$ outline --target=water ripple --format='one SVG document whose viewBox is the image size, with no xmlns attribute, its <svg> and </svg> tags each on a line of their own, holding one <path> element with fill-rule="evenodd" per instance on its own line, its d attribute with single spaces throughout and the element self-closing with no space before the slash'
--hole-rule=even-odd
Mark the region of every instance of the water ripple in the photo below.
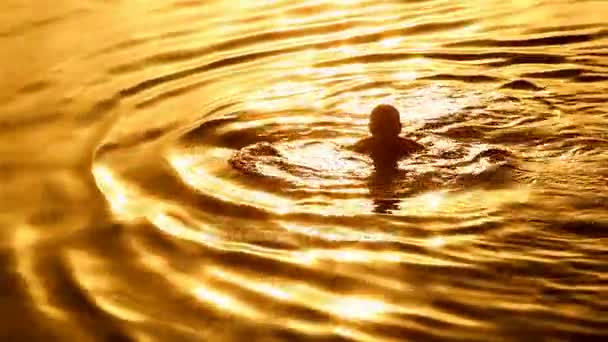
<svg viewBox="0 0 608 342">
<path fill-rule="evenodd" d="M 602 2 L 494 1 L 315 1 L 256 1 L 178 1 L 145 5 L 129 2 L 87 3 L 87 11 L 59 1 L 57 14 L 22 18 L 23 8 L 13 5 L 15 16 L 0 32 L 0 38 L 31 77 L 23 80 L 8 74 L 0 132 L 0 174 L 6 182 L 0 191 L 0 222 L 11 229 L 2 232 L 0 287 L 6 295 L 0 313 L 7 322 L 0 335 L 13 340 L 243 340 L 350 340 L 373 341 L 428 340 L 580 340 L 606 337 L 606 242 L 608 225 L 606 152 L 608 145 L 606 30 L 602 15 L 608 9 Z M 371 158 L 348 148 L 368 134 L 369 112 L 382 102 L 399 108 L 404 135 L 427 148 L 403 159 L 389 172 L 380 169 Z M 24 45 L 37 46 L 36 53 L 22 52 Z M 87 39 L 82 39 L 83 22 L 87 22 Z"/>
</svg>

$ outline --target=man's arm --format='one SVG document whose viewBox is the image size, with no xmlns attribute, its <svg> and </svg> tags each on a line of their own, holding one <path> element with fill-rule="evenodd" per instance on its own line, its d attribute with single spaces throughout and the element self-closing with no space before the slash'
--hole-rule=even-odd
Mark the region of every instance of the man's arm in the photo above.
<svg viewBox="0 0 608 342">
<path fill-rule="evenodd" d="M 358 153 L 367 153 L 370 147 L 369 146 L 371 142 L 371 138 L 366 138 L 356 142 L 355 144 L 347 146 L 347 149 Z"/>
<path fill-rule="evenodd" d="M 402 148 L 406 151 L 403 152 L 411 153 L 418 152 L 424 150 L 425 150 L 425 146 L 413 140 L 406 138 L 400 138 Z"/>
</svg>

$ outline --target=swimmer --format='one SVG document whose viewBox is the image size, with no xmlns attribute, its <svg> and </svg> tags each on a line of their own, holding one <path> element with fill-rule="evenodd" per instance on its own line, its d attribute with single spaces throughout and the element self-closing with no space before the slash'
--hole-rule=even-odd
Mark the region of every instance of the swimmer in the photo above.
<svg viewBox="0 0 608 342">
<path fill-rule="evenodd" d="M 349 148 L 356 152 L 368 155 L 374 162 L 376 169 L 388 169 L 395 168 L 398 160 L 410 154 L 424 150 L 424 146 L 413 140 L 405 138 L 399 136 L 402 128 L 399 111 L 393 106 L 382 104 L 374 108 L 370 116 L 369 126 L 369 130 L 372 136 L 361 140 Z"/>
</svg>

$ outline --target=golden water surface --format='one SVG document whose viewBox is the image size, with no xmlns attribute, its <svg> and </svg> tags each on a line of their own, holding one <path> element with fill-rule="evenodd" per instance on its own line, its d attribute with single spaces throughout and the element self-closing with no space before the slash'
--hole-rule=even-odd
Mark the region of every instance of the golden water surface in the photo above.
<svg viewBox="0 0 608 342">
<path fill-rule="evenodd" d="M 0 6 L 0 227 L 0 340 L 13 341 L 406 341 L 601 340 L 608 332 L 608 2 L 566 0 L 445 0 L 387 1 L 343 0 L 91 1 L 5 0 Z M 369 110 L 383 102 L 400 108 L 405 135 L 427 146 L 426 151 L 401 161 L 389 176 L 375 170 L 371 160 L 343 148 L 366 135 Z"/>
</svg>

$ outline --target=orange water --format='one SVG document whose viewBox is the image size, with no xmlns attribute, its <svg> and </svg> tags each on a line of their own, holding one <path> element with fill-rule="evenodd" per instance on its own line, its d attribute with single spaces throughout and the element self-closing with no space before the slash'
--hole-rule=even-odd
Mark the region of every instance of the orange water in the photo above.
<svg viewBox="0 0 608 342">
<path fill-rule="evenodd" d="M 496 340 L 580 340 L 608 335 L 608 182 L 608 30 L 606 1 L 250 1 L 40 1 L 33 3 L 11 0 L 0 6 L 0 45 L 4 53 L 0 76 L 0 262 L 0 340 L 204 341 L 347 340 L 359 341 Z M 368 158 L 345 151 L 344 146 L 366 136 L 368 112 L 378 103 L 393 103 L 401 112 L 405 135 L 427 146 L 427 152 L 402 160 L 390 178 L 378 174 Z"/>
</svg>

